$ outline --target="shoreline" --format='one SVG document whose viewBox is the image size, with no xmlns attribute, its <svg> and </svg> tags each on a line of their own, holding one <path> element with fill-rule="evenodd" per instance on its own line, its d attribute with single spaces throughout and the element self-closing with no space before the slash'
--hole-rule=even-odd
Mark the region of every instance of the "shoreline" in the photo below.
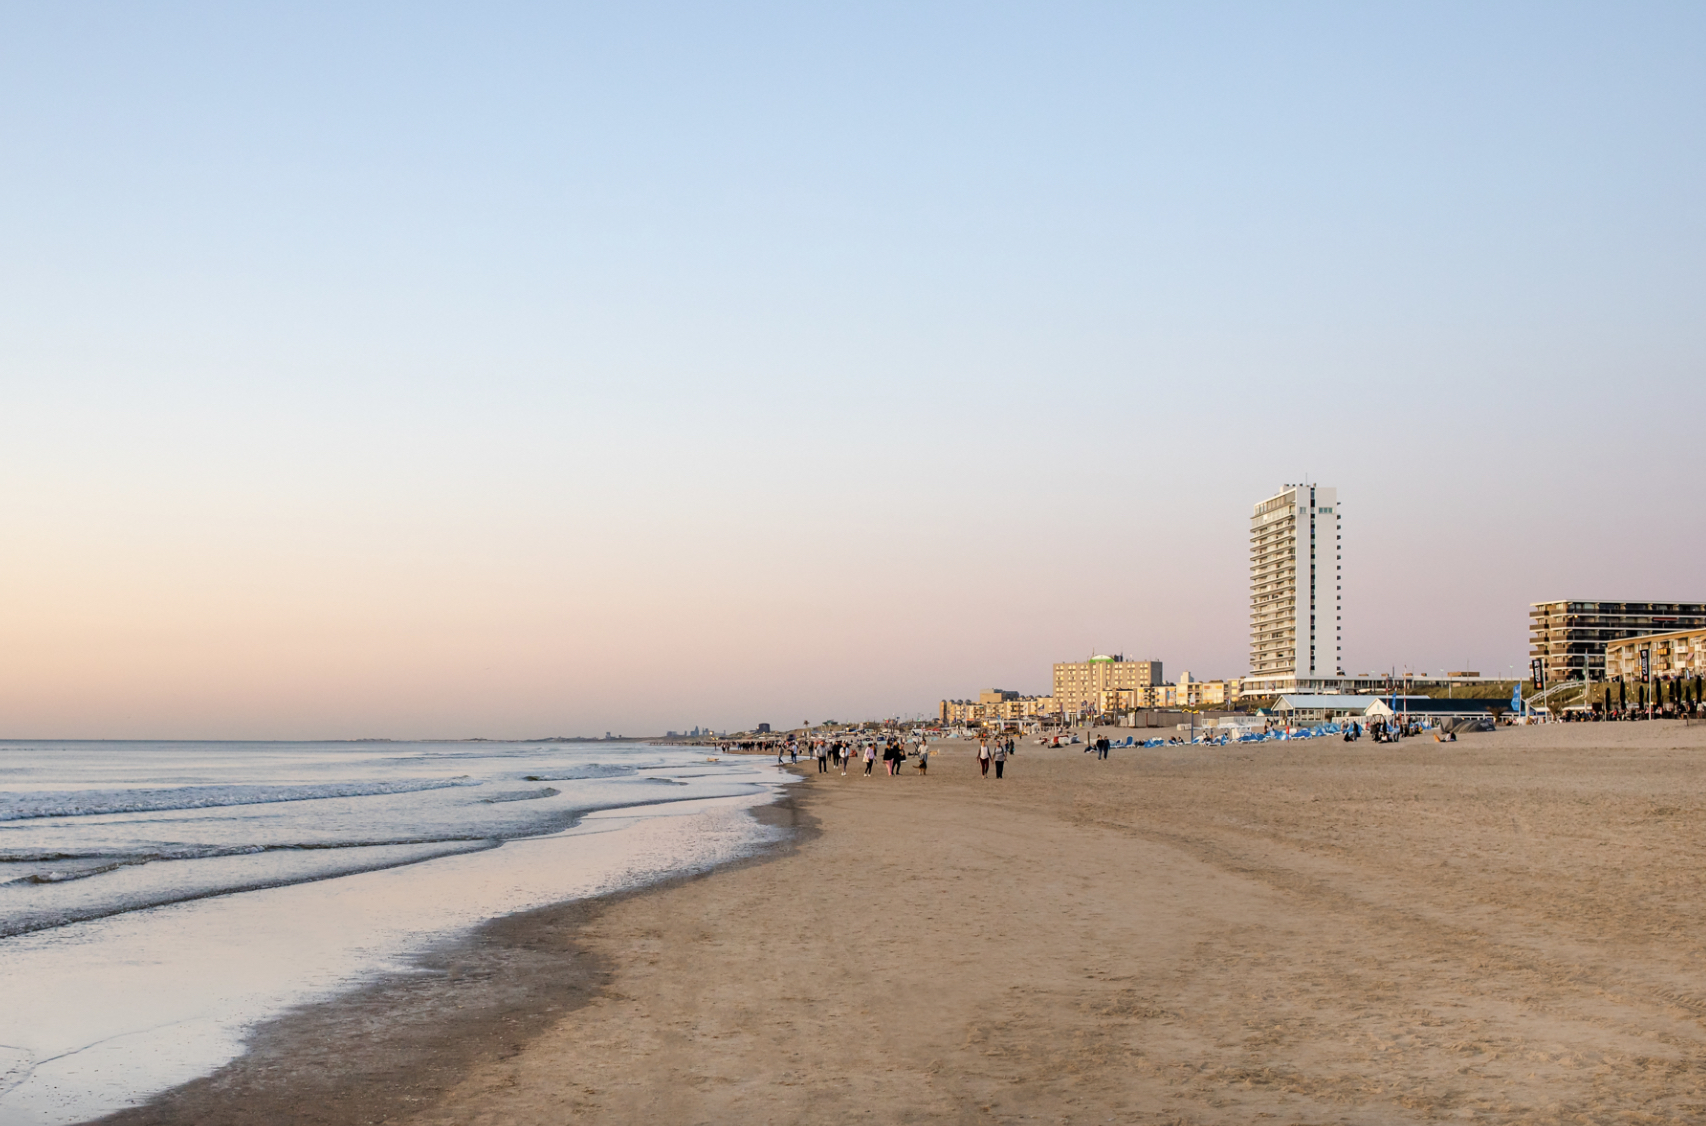
<svg viewBox="0 0 1706 1126">
<path fill-rule="evenodd" d="M 485 988 L 500 1000 L 417 1044 L 400 1008 L 346 1007 L 344 1036 L 373 1051 L 373 1071 L 298 1088 L 335 1046 L 263 1041 L 245 1065 L 276 1093 L 262 1113 L 236 1085 L 103 1121 L 524 1126 L 576 1123 L 870 1121 L 1208 1123 L 1544 1122 L 1696 1119 L 1706 1112 L 1706 1017 L 1696 968 L 1706 953 L 1706 903 L 1690 893 L 1706 850 L 1706 730 L 1640 725 L 1556 725 L 1378 746 L 1329 740 L 1230 748 L 1170 747 L 1098 758 L 1073 749 L 1022 748 L 1002 781 L 982 776 L 970 754 L 946 753 L 927 775 L 820 775 L 806 763 L 773 811 L 802 830 L 761 854 L 693 876 L 494 922 L 480 933 L 496 956 L 438 995 L 473 1008 Z"/>
<path fill-rule="evenodd" d="M 268 1126 L 285 1121 L 313 1126 L 348 1126 L 395 1119 L 435 1102 L 478 1066 L 512 1056 L 606 986 L 618 966 L 580 941 L 584 929 L 602 914 L 630 899 L 661 894 L 729 870 L 770 862 L 792 852 L 818 832 L 817 824 L 800 807 L 797 784 L 748 812 L 761 824 L 789 832 L 736 860 L 611 893 L 499 916 L 460 938 L 434 946 L 413 959 L 410 970 L 391 973 L 351 991 L 289 1011 L 256 1027 L 241 1056 L 210 1074 L 165 1091 L 138 1105 L 85 1121 L 86 1126 L 172 1126 L 187 1122 L 218 1122 L 232 1126 Z"/>
</svg>

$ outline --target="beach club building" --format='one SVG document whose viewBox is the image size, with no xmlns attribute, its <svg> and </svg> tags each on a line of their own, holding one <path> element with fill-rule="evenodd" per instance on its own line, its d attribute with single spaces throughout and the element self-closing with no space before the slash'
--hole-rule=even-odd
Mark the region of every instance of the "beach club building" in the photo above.
<svg viewBox="0 0 1706 1126">
<path fill-rule="evenodd" d="M 1280 696 L 1273 706 L 1273 713 L 1289 726 L 1304 726 L 1350 718 L 1361 719 L 1378 715 L 1392 715 L 1388 701 L 1379 697 L 1332 694 L 1293 694 Z"/>
<path fill-rule="evenodd" d="M 1508 700 L 1469 698 L 1441 699 L 1422 696 L 1358 696 L 1327 694 L 1305 695 L 1280 696 L 1273 708 L 1274 715 L 1289 726 L 1307 726 L 1319 723 L 1392 717 L 1419 722 L 1427 722 L 1486 717 L 1499 710 L 1508 710 Z"/>
</svg>

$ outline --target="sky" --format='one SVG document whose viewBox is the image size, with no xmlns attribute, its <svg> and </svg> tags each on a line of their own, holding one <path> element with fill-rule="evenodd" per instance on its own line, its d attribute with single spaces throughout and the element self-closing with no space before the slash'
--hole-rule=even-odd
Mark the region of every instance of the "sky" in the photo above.
<svg viewBox="0 0 1706 1126">
<path fill-rule="evenodd" d="M 913 715 L 990 686 L 1046 693 L 1051 662 L 1117 651 L 1206 679 L 1248 672 L 1248 526 L 1253 504 L 1304 477 L 1340 490 L 1346 670 L 1524 669 L 1528 603 L 1548 598 L 1706 599 L 1700 422 L 1706 399 L 1706 8 L 1696 4 L 322 4 L 0 5 L 0 736 L 106 738 L 539 737 Z"/>
</svg>

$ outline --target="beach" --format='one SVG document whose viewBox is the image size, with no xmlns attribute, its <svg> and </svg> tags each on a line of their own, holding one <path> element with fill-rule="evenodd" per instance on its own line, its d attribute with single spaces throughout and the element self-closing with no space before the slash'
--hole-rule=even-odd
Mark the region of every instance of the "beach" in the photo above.
<svg viewBox="0 0 1706 1126">
<path fill-rule="evenodd" d="M 379 989 L 290 1017 L 256 1039 L 265 1050 L 113 1122 L 250 1121 L 453 1123 L 935 1121 L 1141 1122 L 1672 1121 L 1706 1114 L 1705 910 L 1699 892 L 1706 729 L 1657 722 L 1502 729 L 1444 745 L 1420 738 L 1389 747 L 1327 739 L 1249 747 L 1116 750 L 1112 758 L 1022 745 L 1004 780 L 981 777 L 964 746 L 933 754 L 929 775 L 805 775 L 766 816 L 796 828 L 792 841 L 766 855 L 654 889 L 499 919 L 412 987 L 435 998 L 408 1026 L 405 1003 Z"/>
</svg>

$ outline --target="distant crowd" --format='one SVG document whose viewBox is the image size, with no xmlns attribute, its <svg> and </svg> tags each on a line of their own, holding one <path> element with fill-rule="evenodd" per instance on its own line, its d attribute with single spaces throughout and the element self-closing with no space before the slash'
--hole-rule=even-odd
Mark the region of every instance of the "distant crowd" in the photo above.
<svg viewBox="0 0 1706 1126">
<path fill-rule="evenodd" d="M 920 776 L 928 776 L 932 748 L 926 736 L 919 734 L 904 737 L 891 735 L 827 739 L 790 737 L 770 744 L 742 743 L 724 744 L 724 749 L 748 750 L 774 745 L 778 764 L 798 763 L 802 753 L 816 761 L 818 774 L 837 772 L 845 778 L 851 766 L 862 764 L 861 777 L 873 777 L 876 762 L 880 760 L 887 776 L 899 776 L 909 763 Z M 988 776 L 993 764 L 996 779 L 1004 778 L 1007 762 L 1017 754 L 1014 740 L 1010 737 L 986 737 L 977 744 L 976 759 L 982 776 Z"/>
</svg>

